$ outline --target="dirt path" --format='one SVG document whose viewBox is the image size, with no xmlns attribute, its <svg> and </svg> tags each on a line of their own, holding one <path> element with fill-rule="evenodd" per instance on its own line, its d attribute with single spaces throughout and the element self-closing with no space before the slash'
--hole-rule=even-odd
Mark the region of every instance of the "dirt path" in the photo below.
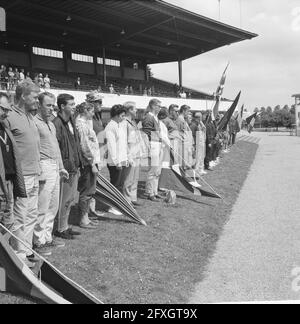
<svg viewBox="0 0 300 324">
<path fill-rule="evenodd" d="M 193 303 L 280 300 L 300 300 L 300 280 L 296 280 L 297 272 L 300 276 L 300 138 L 292 137 L 287 134 L 279 133 L 257 133 L 256 137 L 260 138 L 257 156 L 235 206 L 234 206 L 230 220 L 226 226 L 217 247 L 216 252 L 209 265 L 203 281 L 197 286 L 189 302 Z"/>
</svg>

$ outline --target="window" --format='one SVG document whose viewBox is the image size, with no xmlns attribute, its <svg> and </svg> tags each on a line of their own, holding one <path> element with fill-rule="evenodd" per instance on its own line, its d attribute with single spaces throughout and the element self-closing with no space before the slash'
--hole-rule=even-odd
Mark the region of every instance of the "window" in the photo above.
<svg viewBox="0 0 300 324">
<path fill-rule="evenodd" d="M 120 67 L 120 62 L 119 60 L 115 60 L 107 58 L 105 61 L 107 66 L 111 66 Z M 97 63 L 103 65 L 103 61 L 104 62 L 103 58 L 99 57 L 97 59 Z"/>
<path fill-rule="evenodd" d="M 84 55 L 80 54 L 72 53 L 72 60 L 83 62 L 89 63 L 93 63 L 94 61 L 93 57 L 91 56 Z"/>
<path fill-rule="evenodd" d="M 140 69 L 139 68 L 139 64 L 138 63 L 134 63 L 133 65 L 133 69 L 136 70 Z"/>
<path fill-rule="evenodd" d="M 63 57 L 63 53 L 64 52 L 55 50 L 42 48 L 37 47 L 33 47 L 33 54 L 43 56 L 58 58 L 62 59 Z"/>
</svg>

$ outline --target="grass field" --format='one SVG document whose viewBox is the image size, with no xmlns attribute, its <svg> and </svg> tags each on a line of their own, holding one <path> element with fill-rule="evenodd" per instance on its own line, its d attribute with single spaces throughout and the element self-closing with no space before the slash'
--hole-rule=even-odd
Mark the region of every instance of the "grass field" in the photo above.
<svg viewBox="0 0 300 324">
<path fill-rule="evenodd" d="M 217 242 L 227 221 L 256 154 L 257 145 L 239 141 L 231 151 L 222 158 L 222 163 L 205 177 L 225 198 L 226 204 L 219 200 L 209 198 L 189 196 L 178 197 L 176 206 L 170 207 L 163 203 L 155 203 L 145 200 L 141 200 L 144 206 L 138 209 L 139 214 L 144 218 L 148 225 L 147 227 L 137 225 L 122 217 L 116 217 L 109 214 L 102 220 L 98 229 L 91 231 L 82 231 L 82 235 L 74 241 L 68 242 L 64 249 L 55 250 L 53 255 L 49 260 L 67 275 L 94 294 L 105 303 L 123 303 L 127 304 L 150 303 L 166 304 L 171 303 L 186 303 L 190 296 L 196 284 L 204 278 L 206 267 L 215 250 Z M 0 303 L 30 303 L 30 301 L 6 295 L 0 295 Z"/>
</svg>

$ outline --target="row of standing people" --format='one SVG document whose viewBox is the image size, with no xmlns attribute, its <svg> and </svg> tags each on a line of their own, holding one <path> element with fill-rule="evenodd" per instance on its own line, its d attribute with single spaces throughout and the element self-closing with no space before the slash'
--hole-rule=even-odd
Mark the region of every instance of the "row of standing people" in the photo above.
<svg viewBox="0 0 300 324">
<path fill-rule="evenodd" d="M 192 123 L 189 107 L 172 105 L 169 109 L 162 109 L 160 100 L 154 99 L 150 101 L 144 118 L 140 125 L 136 124 L 137 108 L 133 101 L 111 107 L 111 120 L 104 130 L 101 118 L 102 97 L 97 91 L 87 95 L 87 101 L 76 107 L 74 97 L 68 94 L 62 94 L 57 99 L 49 92 L 40 93 L 40 87 L 28 80 L 17 86 L 14 106 L 10 105 L 6 94 L 0 93 L 0 133 L 1 145 L 0 182 L 1 222 L 21 240 L 25 242 L 30 250 L 17 240 L 12 240 L 12 245 L 21 259 L 28 263 L 36 261 L 31 248 L 46 256 L 51 255 L 51 249 L 64 246 L 62 239 L 72 240 L 79 234 L 70 225 L 70 213 L 79 193 L 79 216 L 78 225 L 85 229 L 94 229 L 98 226 L 97 217 L 104 215 L 96 210 L 95 199 L 97 176 L 106 163 L 109 171 L 111 183 L 122 192 L 129 202 L 136 206 L 139 205 L 137 192 L 141 166 L 146 159 L 147 168 L 146 195 L 151 201 L 158 201 L 161 197 L 158 192 L 158 186 L 165 150 L 172 148 L 174 159 L 185 168 L 197 168 L 200 173 L 204 173 L 204 159 L 209 155 L 210 147 L 208 129 L 203 123 L 199 114 L 196 124 Z M 56 102 L 58 107 L 58 112 L 53 120 L 53 113 Z M 38 105 L 38 112 L 35 117 L 31 113 Z M 58 223 L 54 231 L 55 219 Z"/>
</svg>

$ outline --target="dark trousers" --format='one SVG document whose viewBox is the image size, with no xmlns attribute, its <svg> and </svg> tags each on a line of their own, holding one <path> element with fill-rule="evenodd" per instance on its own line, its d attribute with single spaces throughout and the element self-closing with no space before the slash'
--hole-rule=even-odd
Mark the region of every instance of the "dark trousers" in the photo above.
<svg viewBox="0 0 300 324">
<path fill-rule="evenodd" d="M 205 168 L 206 169 L 210 168 L 209 167 L 209 164 L 212 160 L 213 151 L 213 147 L 209 147 L 208 143 L 206 146 L 206 154 L 204 162 Z"/>
<path fill-rule="evenodd" d="M 231 136 L 231 140 L 230 141 L 231 145 L 235 145 L 236 141 L 236 134 L 232 133 Z"/>
<path fill-rule="evenodd" d="M 130 169 L 130 167 L 125 167 L 124 165 L 121 169 L 117 169 L 117 167 L 116 166 L 108 165 L 108 167 L 110 175 L 110 180 L 111 184 L 115 186 L 122 194 L 123 192 L 124 184 L 127 177 L 129 173 Z"/>
</svg>

